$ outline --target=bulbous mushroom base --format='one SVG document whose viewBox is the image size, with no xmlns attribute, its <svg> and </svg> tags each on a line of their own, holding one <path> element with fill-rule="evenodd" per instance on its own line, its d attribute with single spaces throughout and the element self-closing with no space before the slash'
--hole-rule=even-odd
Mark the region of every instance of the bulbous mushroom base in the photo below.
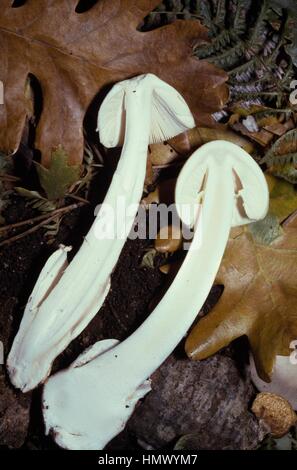
<svg viewBox="0 0 297 470">
<path fill-rule="evenodd" d="M 58 445 L 68 450 L 101 450 L 115 436 L 123 430 L 139 399 L 143 398 L 151 389 L 150 380 L 146 381 L 134 390 L 128 390 L 125 384 L 125 378 L 115 373 L 116 355 L 111 356 L 110 364 L 104 360 L 104 353 L 118 344 L 118 340 L 105 340 L 97 343 L 79 357 L 70 368 L 55 375 L 49 379 L 45 385 L 43 395 L 43 412 L 46 434 L 51 434 Z M 102 354 L 103 362 L 99 359 Z M 100 377 L 104 377 L 103 382 Z"/>
</svg>

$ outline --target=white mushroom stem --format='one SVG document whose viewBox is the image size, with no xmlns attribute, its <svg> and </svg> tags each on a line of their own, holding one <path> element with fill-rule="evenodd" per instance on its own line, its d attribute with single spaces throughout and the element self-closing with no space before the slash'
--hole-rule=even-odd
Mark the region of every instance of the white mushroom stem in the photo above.
<svg viewBox="0 0 297 470">
<path fill-rule="evenodd" d="M 57 444 L 69 449 L 101 449 L 117 434 L 123 429 L 139 398 L 149 392 L 148 379 L 169 355 L 184 336 L 191 325 L 204 302 L 213 283 L 223 255 L 233 221 L 245 223 L 251 219 L 265 217 L 268 205 L 268 192 L 266 182 L 260 169 L 248 154 L 234 144 L 218 141 L 204 146 L 197 151 L 185 165 L 178 180 L 176 192 L 177 204 L 184 203 L 184 193 L 192 205 L 199 198 L 198 189 L 201 188 L 202 207 L 198 222 L 201 226 L 199 231 L 195 230 L 193 241 L 185 259 L 173 283 L 161 301 L 145 322 L 124 342 L 117 344 L 112 339 L 110 343 L 98 342 L 80 359 L 70 368 L 51 377 L 45 385 L 43 399 L 43 410 L 47 433 L 52 431 Z M 241 216 L 238 212 L 234 169 L 244 185 L 241 193 L 246 213 Z M 107 345 L 111 349 L 101 350 Z"/>
<path fill-rule="evenodd" d="M 259 391 L 273 393 L 281 396 L 289 402 L 294 410 L 297 410 L 297 362 L 295 352 L 291 356 L 283 356 L 277 355 L 275 362 L 271 379 L 271 382 L 264 382 L 258 375 L 252 354 L 250 354 L 250 361 L 251 377 L 254 384 Z"/>
<path fill-rule="evenodd" d="M 45 380 L 49 374 L 54 360 L 67 346 L 76 337 L 81 333 L 101 307 L 108 293 L 110 286 L 110 277 L 132 226 L 142 194 L 146 168 L 147 151 L 149 143 L 153 140 L 168 138 L 194 126 L 194 120 L 185 102 L 176 90 L 152 75 L 145 75 L 117 84 L 106 97 L 101 107 L 98 120 L 101 140 L 106 146 L 117 146 L 123 133 L 125 137 L 121 158 L 104 201 L 104 207 L 111 209 L 112 213 L 100 210 L 80 249 L 67 268 L 63 257 L 64 272 L 57 270 L 54 261 L 61 253 L 54 253 L 44 268 L 32 293 L 7 361 L 7 366 L 11 381 L 15 386 L 25 392 L 29 391 Z M 120 201 L 124 209 L 117 213 L 117 205 Z M 117 220 L 116 234 L 111 236 L 115 228 L 115 216 Z M 47 287 L 41 290 L 40 282 Z"/>
</svg>

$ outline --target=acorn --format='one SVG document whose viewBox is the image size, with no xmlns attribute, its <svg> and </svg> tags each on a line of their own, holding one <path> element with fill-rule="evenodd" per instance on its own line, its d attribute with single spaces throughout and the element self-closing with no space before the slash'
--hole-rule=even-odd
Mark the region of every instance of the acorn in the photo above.
<svg viewBox="0 0 297 470">
<path fill-rule="evenodd" d="M 182 233 L 180 228 L 176 226 L 170 225 L 169 226 L 165 226 L 161 228 L 155 240 L 155 248 L 158 252 L 165 253 L 172 253 L 178 251 L 182 246 Z"/>
</svg>

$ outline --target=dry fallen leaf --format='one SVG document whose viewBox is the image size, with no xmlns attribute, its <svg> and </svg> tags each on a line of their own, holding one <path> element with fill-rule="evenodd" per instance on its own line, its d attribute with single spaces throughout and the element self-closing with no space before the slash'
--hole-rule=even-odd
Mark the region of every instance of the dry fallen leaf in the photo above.
<svg viewBox="0 0 297 470">
<path fill-rule="evenodd" d="M 89 10 L 83 13 L 75 13 L 77 0 L 26 1 L 22 6 L 13 9 L 11 0 L 2 0 L 1 5 L 0 28 L 1 56 L 0 79 L 4 85 L 4 105 L 0 106 L 0 149 L 7 153 L 16 151 L 20 142 L 28 109 L 28 100 L 25 90 L 28 74 L 33 74 L 40 83 L 43 99 L 43 108 L 36 132 L 35 147 L 42 152 L 42 165 L 48 166 L 53 149 L 62 144 L 72 164 L 81 162 L 83 154 L 83 119 L 90 104 L 98 92 L 105 92 L 112 83 L 143 73 L 152 72 L 178 89 L 188 102 L 200 123 L 211 122 L 210 114 L 221 108 L 228 96 L 226 82 L 227 74 L 209 63 L 192 57 L 193 45 L 208 40 L 207 29 L 198 21 L 178 20 L 171 24 L 149 32 L 141 32 L 136 29 L 143 18 L 159 4 L 161 0 L 100 0 Z"/>
<path fill-rule="evenodd" d="M 272 133 L 267 131 L 264 129 L 262 129 L 257 132 L 252 132 L 245 127 L 242 123 L 238 122 L 237 122 L 233 124 L 232 123 L 231 128 L 254 141 L 263 147 L 265 147 L 270 144 L 274 137 Z"/>
<path fill-rule="evenodd" d="M 224 285 L 224 291 L 218 302 L 209 314 L 201 319 L 192 330 L 186 342 L 186 351 L 190 358 L 197 359 L 203 359 L 208 357 L 242 335 L 247 335 L 255 360 L 258 373 L 262 379 L 268 381 L 272 372 L 276 355 L 290 355 L 290 342 L 297 339 L 297 290 L 296 286 L 297 268 L 297 211 L 289 217 L 280 226 L 276 204 L 273 211 L 262 221 L 232 231 L 229 240 L 216 280 L 216 284 Z M 297 202 L 295 198 L 294 205 L 297 210 Z M 285 218 L 282 210 L 281 217 Z"/>
<path fill-rule="evenodd" d="M 281 223 L 291 214 L 296 210 L 297 206 L 297 191 L 295 187 L 286 181 L 278 178 L 269 174 L 266 174 L 266 180 L 268 184 L 270 196 L 269 212 L 277 217 L 280 223 Z"/>
<path fill-rule="evenodd" d="M 289 120 L 283 123 L 279 122 L 272 124 L 268 124 L 262 127 L 266 130 L 274 134 L 279 137 L 283 136 L 286 132 L 295 128 L 295 124 L 293 120 L 294 119 L 289 119 Z"/>
</svg>

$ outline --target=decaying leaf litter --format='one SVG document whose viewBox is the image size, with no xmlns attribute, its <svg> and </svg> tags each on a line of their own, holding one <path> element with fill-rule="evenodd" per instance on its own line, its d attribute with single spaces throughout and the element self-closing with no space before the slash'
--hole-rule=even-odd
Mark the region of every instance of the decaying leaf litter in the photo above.
<svg viewBox="0 0 297 470">
<path fill-rule="evenodd" d="M 141 26 L 143 30 L 151 30 L 164 23 L 169 23 L 176 18 L 183 19 L 200 18 L 203 24 L 209 28 L 212 41 L 210 46 L 200 45 L 193 51 L 202 59 L 215 64 L 228 73 L 231 98 L 224 110 L 214 115 L 217 133 L 233 133 L 233 139 L 242 139 L 241 146 L 248 145 L 256 159 L 266 165 L 269 172 L 294 183 L 294 155 L 296 150 L 294 146 L 295 111 L 289 100 L 291 90 L 289 86 L 294 74 L 294 44 L 289 34 L 292 28 L 285 26 L 285 19 L 288 25 L 295 19 L 287 10 L 280 10 L 281 7 L 289 7 L 288 2 L 262 2 L 261 8 L 256 9 L 254 16 L 245 14 L 253 7 L 252 2 L 215 2 L 213 6 L 206 2 L 192 2 L 191 9 L 188 2 L 165 2 L 157 8 L 168 13 L 151 13 Z M 147 197 L 168 179 L 176 175 L 190 151 L 198 145 L 186 136 L 182 136 L 175 142 L 169 142 L 168 151 L 175 154 L 172 160 L 157 157 L 151 164 L 151 175 L 145 188 Z M 81 161 L 83 153 L 81 145 L 77 145 L 74 153 L 71 146 L 66 148 L 67 139 L 53 140 L 51 135 L 43 148 L 39 143 L 38 128 L 37 123 L 37 138 L 34 146 L 48 156 L 43 161 L 48 167 L 51 152 L 46 150 L 46 145 L 54 149 L 63 143 L 63 151 L 70 155 L 70 163 Z M 137 269 L 143 269 L 147 276 L 159 279 L 159 286 L 167 282 L 166 277 L 159 270 L 160 264 L 168 264 L 167 255 L 156 255 L 150 265 L 155 267 L 141 267 L 142 258 L 154 243 L 149 241 L 142 253 L 138 251 Z M 105 166 L 102 171 L 101 149 L 93 148 L 94 158 L 92 163 L 84 161 L 81 178 L 89 172 L 90 167 L 98 173 L 96 177 L 99 182 L 110 170 L 112 165 L 105 157 L 103 161 Z M 69 195 L 85 199 L 92 199 L 92 190 L 90 194 L 83 185 L 83 192 L 77 192 L 68 185 L 66 200 L 62 192 L 54 202 L 54 210 L 70 203 Z M 51 200 L 36 179 L 34 184 L 24 185 L 29 191 L 36 190 L 46 201 Z M 219 73 L 218 86 L 221 92 L 220 101 L 225 101 L 227 94 L 221 87 L 224 81 L 222 72 Z M 113 307 L 114 319 L 122 328 L 125 323 L 117 308 Z M 137 427 L 128 431 L 128 442 L 137 442 Z M 257 446 L 264 436 L 264 432 L 255 430 L 256 439 L 253 446 Z M 214 134 L 208 128 L 203 141 L 212 140 Z M 209 119 L 196 122 L 200 128 L 209 126 Z M 179 253 L 169 254 L 169 267 L 174 261 Z M 86 202 L 81 202 L 84 213 L 91 211 Z M 25 207 L 29 209 L 28 218 L 32 218 L 31 207 L 26 199 Z M 80 339 L 77 347 L 83 349 L 88 344 L 86 339 L 82 344 Z M 215 106 L 208 113 L 218 111 L 219 104 L 217 100 Z M 277 78 L 277 87 L 273 77 L 279 73 L 284 79 Z M 34 431 L 29 440 L 29 446 L 33 445 L 30 439 L 36 441 L 36 434 L 33 439 Z M 123 286 L 119 290 L 122 296 L 127 295 Z M 51 239 L 55 245 L 60 232 Z M 39 209 L 33 208 L 34 216 L 39 215 Z M 247 403 L 241 403 L 242 409 L 248 410 Z M 13 181 L 11 186 L 20 186 L 19 181 Z M 291 197 L 288 188 L 288 198 L 286 192 L 283 201 Z M 111 337 L 108 330 L 112 326 L 107 326 L 107 337 Z M 72 126 L 68 126 L 72 133 L 71 140 L 74 134 Z M 162 201 L 162 190 L 157 199 Z M 75 218 L 75 213 L 64 216 Z M 275 42 L 277 33 L 279 33 L 279 42 Z M 251 76 L 251 70 L 260 76 Z M 121 74 L 113 80 L 121 80 Z M 64 220 L 60 231 L 64 231 Z M 73 153 L 77 156 L 71 161 Z M 22 205 L 25 198 L 21 196 Z M 21 133 L 19 127 L 18 140 Z M 148 308 L 149 301 L 143 311 Z M 197 445 L 204 446 L 200 441 Z M 285 156 L 282 162 L 281 155 Z M 230 445 L 232 449 L 232 436 Z"/>
<path fill-rule="evenodd" d="M 100 0 L 89 11 L 79 14 L 75 12 L 77 1 L 53 1 L 49 4 L 27 2 L 20 8 L 11 8 L 11 2 L 7 0 L 3 5 L 0 20 L 1 41 L 3 49 L 3 64 L 0 77 L 4 85 L 6 96 L 5 103 L 0 110 L 0 122 L 1 126 L 0 145 L 3 151 L 9 152 L 17 150 L 22 135 L 26 116 L 30 115 L 31 106 L 28 110 L 28 97 L 23 94 L 27 78 L 30 74 L 37 78 L 41 90 L 43 107 L 39 121 L 36 126 L 35 148 L 41 152 L 42 163 L 48 167 L 53 149 L 62 144 L 72 164 L 81 162 L 83 155 L 83 122 L 86 111 L 99 91 L 118 81 L 148 72 L 156 75 L 178 89 L 185 98 L 190 95 L 193 110 L 201 120 L 211 121 L 210 115 L 224 104 L 227 97 L 227 90 L 224 84 L 227 78 L 224 72 L 205 61 L 198 61 L 190 56 L 193 45 L 207 40 L 207 29 L 197 21 L 179 21 L 153 32 L 140 32 L 137 28 L 142 19 L 158 4 L 159 0 L 140 0 L 137 4 L 131 0 L 117 1 Z M 197 74 L 201 78 L 199 87 L 195 86 Z M 188 75 L 188 86 L 183 79 L 183 74 Z M 179 73 L 179 66 L 182 62 L 183 73 Z"/>
</svg>

